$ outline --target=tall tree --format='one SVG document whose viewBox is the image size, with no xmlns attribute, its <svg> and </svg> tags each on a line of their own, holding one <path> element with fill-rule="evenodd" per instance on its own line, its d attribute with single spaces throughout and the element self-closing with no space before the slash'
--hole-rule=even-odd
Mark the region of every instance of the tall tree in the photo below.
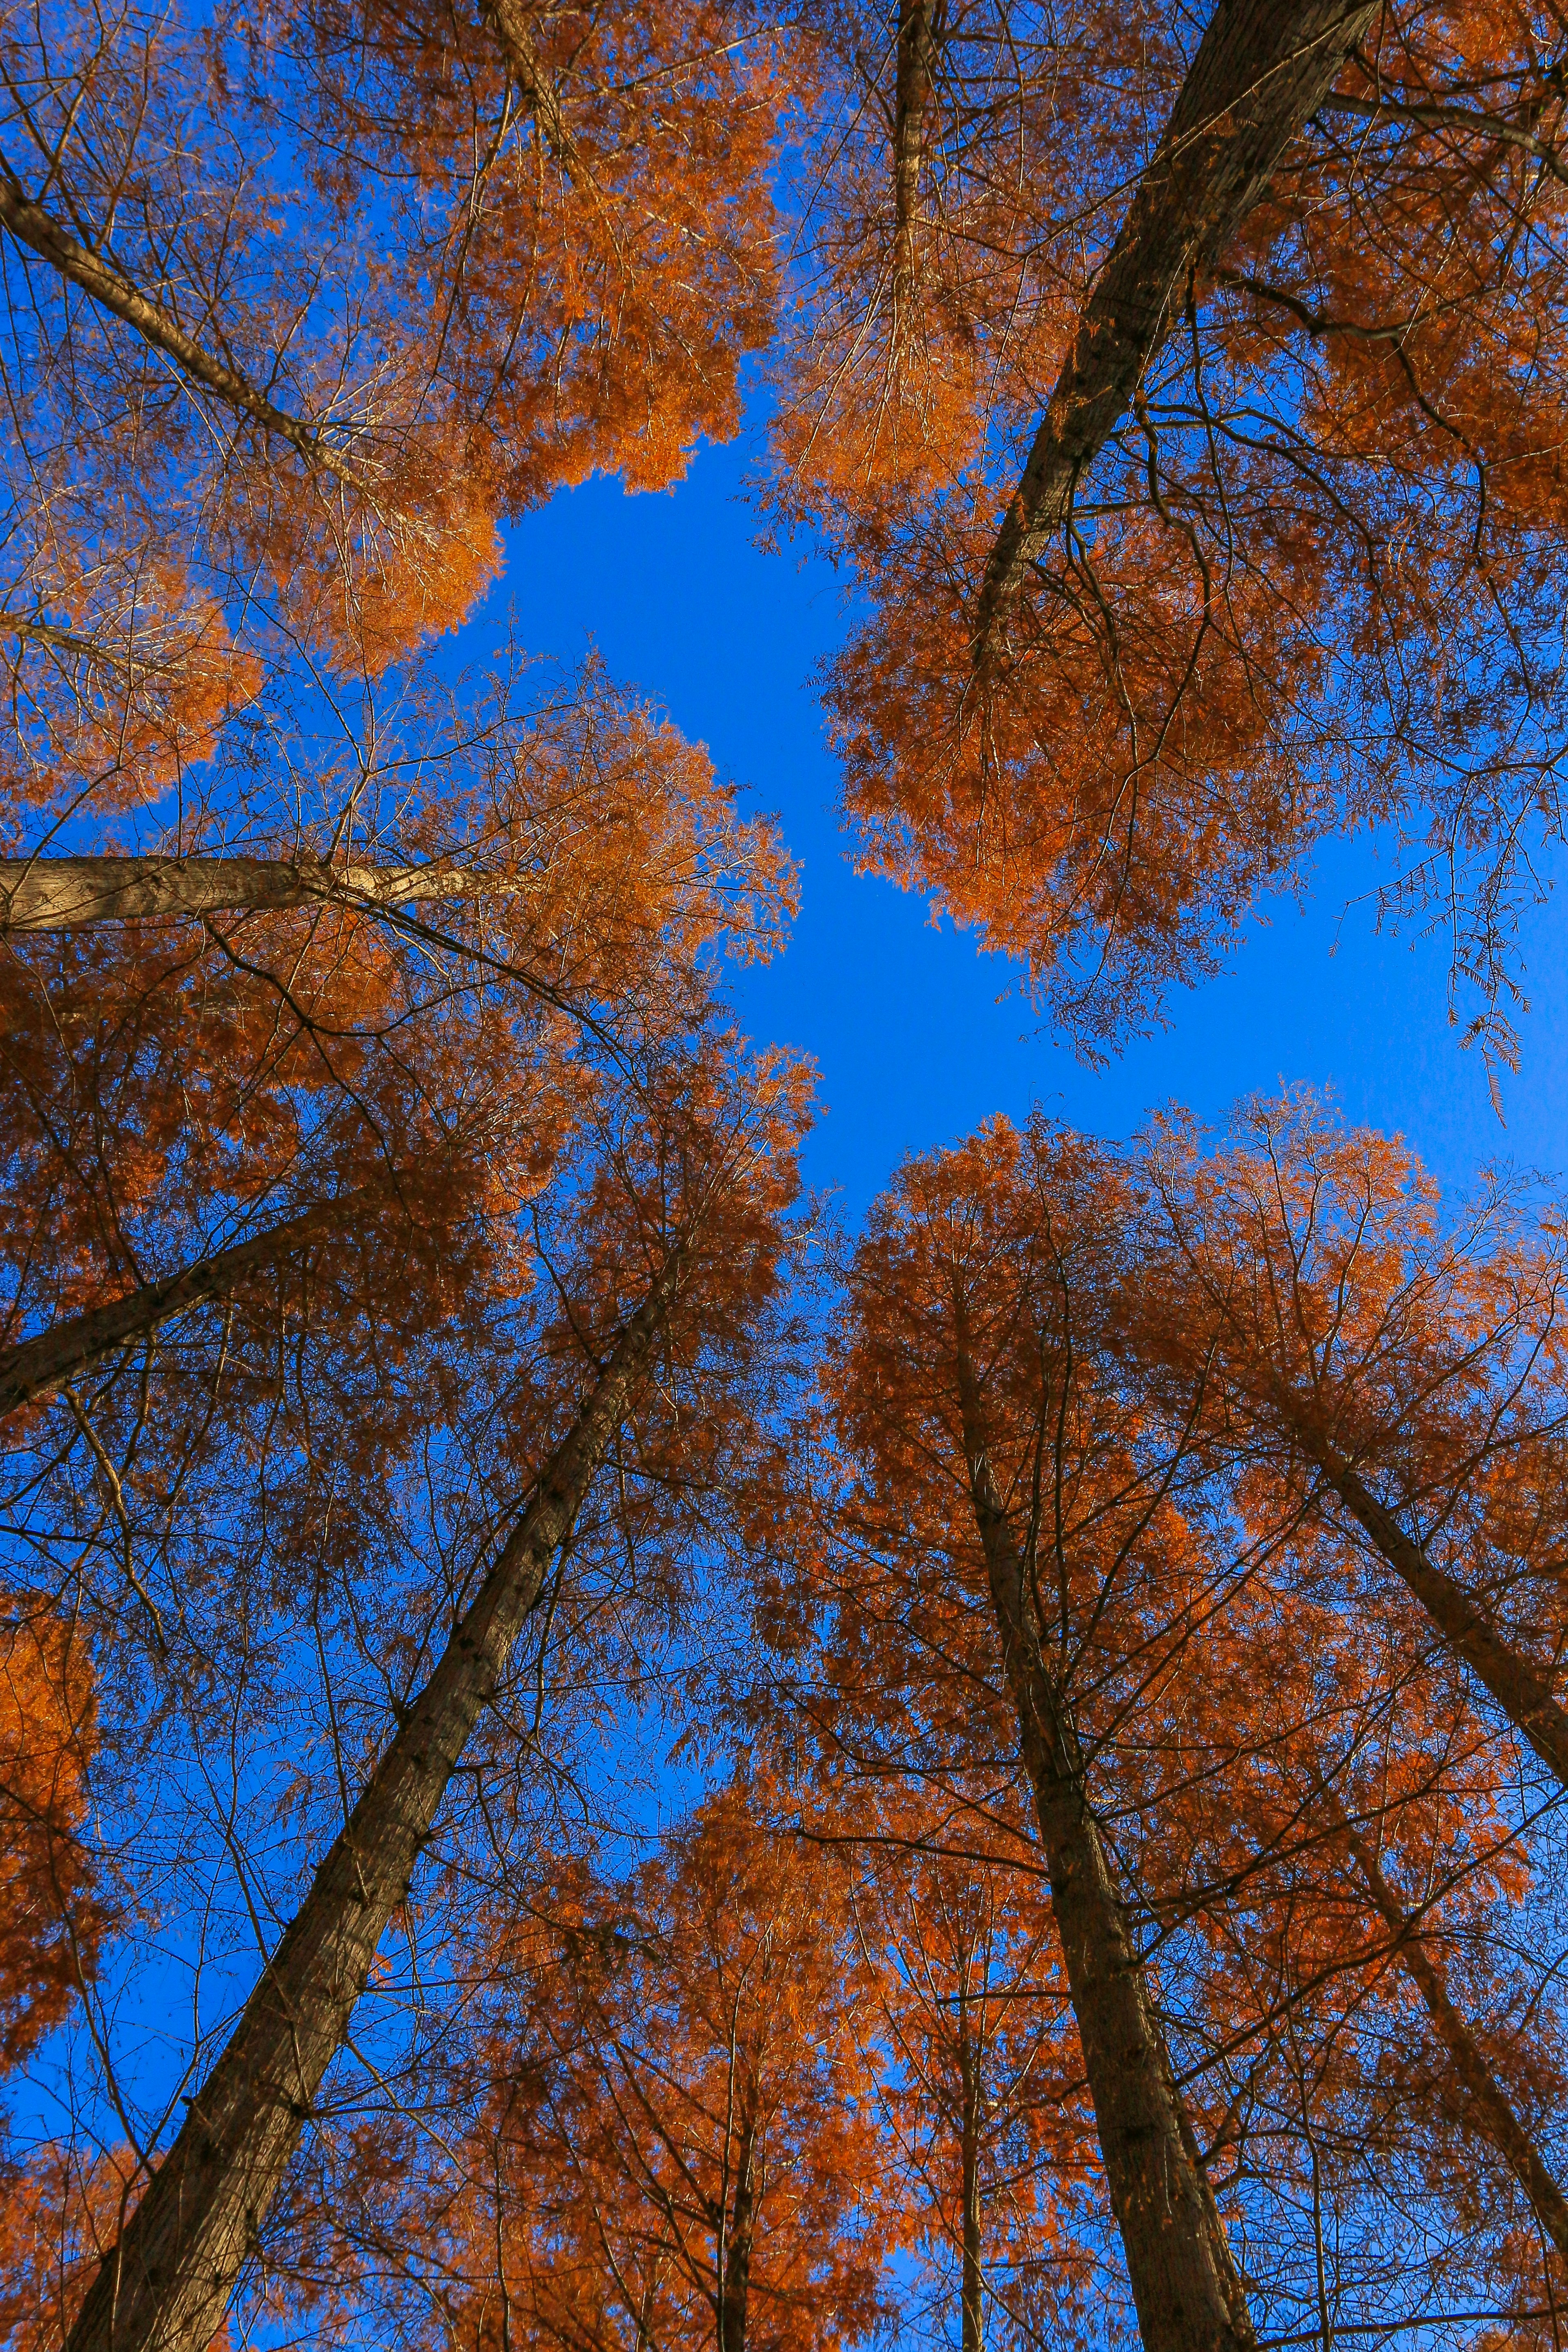
<svg viewBox="0 0 1568 2352">
<path fill-rule="evenodd" d="M 577 2348 L 661 2344 L 763 2352 L 851 2345 L 871 2333 L 883 2315 L 881 2269 L 896 2210 L 882 2176 L 874 2093 L 877 2056 L 858 2032 L 867 1992 L 836 1871 L 821 1855 L 770 1826 L 767 1786 L 744 1780 L 721 1789 L 666 1833 L 654 1855 L 622 1880 L 575 1861 L 492 1924 L 499 1941 L 485 1975 L 515 1989 L 475 2055 L 485 2091 L 463 2158 L 463 2322 L 484 2328 L 499 2309 L 534 2341 Z"/>
<path fill-rule="evenodd" d="M 582 1181 L 577 1263 L 561 1270 L 569 1328 L 590 1370 L 581 1402 L 551 1451 L 534 1464 L 523 1506 L 483 1567 L 424 1686 L 398 1710 L 398 1720 L 228 2041 L 89 2293 L 69 2340 L 73 2347 L 205 2341 L 217 2326 L 349 2021 L 393 1912 L 407 1900 L 412 1874 L 481 1709 L 494 1699 L 520 1632 L 545 1590 L 552 1561 L 626 1424 L 634 1419 L 656 1360 L 666 1395 L 677 1385 L 681 1350 L 743 1349 L 748 1327 L 778 1276 L 801 1094 L 793 1072 L 750 1071 L 716 1050 L 678 1070 L 620 1127 L 596 1181 Z"/>
<path fill-rule="evenodd" d="M 915 152 L 897 98 L 900 19 L 888 10 L 832 12 L 824 45 L 850 125 L 808 187 L 802 310 L 790 328 L 778 496 L 820 525 L 860 570 L 871 613 L 836 663 L 829 690 L 849 807 L 873 860 L 1016 956 L 1090 1048 L 1147 1018 L 1171 982 L 1209 970 L 1245 911 L 1324 831 L 1396 816 L 1445 854 L 1411 876 L 1417 897 L 1446 890 L 1488 1049 L 1509 1050 L 1497 1001 L 1524 872 L 1519 823 L 1552 824 L 1560 730 L 1550 582 L 1561 553 L 1560 496 L 1563 127 L 1551 33 L 1513 5 L 1444 13 L 1332 5 L 1268 11 L 1225 0 L 1197 22 L 1166 6 L 946 9 L 921 112 L 919 300 L 900 297 L 899 206 Z M 1522 333 L 1542 363 L 1513 364 Z"/>
<path fill-rule="evenodd" d="M 826 1367 L 826 1391 L 854 1479 L 847 1524 L 878 1566 L 878 1584 L 857 1563 L 842 1645 L 914 1685 L 889 1696 L 900 1716 L 935 1705 L 939 1747 L 971 1776 L 1000 1738 L 1016 1752 L 1035 1817 L 1098 2130 L 1108 2199 L 1121 2237 L 1142 2339 L 1150 2346 L 1245 2346 L 1254 2340 L 1246 2297 L 1176 2078 L 1093 1778 L 1092 1713 L 1124 1677 L 1135 1691 L 1161 1653 L 1180 1654 L 1194 1601 L 1189 1538 L 1166 1493 L 1173 1471 L 1127 1402 L 1098 1389 L 1077 1293 L 1104 1282 L 1097 1247 L 1111 1204 L 1096 1201 L 1093 1166 L 997 1128 L 950 1156 L 910 1164 L 875 1211 L 848 1271 L 846 1324 Z M 1082 1210 L 1081 1235 L 1066 1223 L 1066 1199 Z"/>
</svg>

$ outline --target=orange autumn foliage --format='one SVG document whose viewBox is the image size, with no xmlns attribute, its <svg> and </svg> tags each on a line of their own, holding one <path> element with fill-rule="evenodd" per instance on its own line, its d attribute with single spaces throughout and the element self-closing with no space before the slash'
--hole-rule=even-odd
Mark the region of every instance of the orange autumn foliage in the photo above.
<svg viewBox="0 0 1568 2352">
<path fill-rule="evenodd" d="M 45 1597 L 11 1592 L 4 1600 L 0 1635 L 0 2065 L 14 2066 L 65 2016 L 94 1969 L 108 1919 L 97 1890 L 97 1871 L 84 1835 L 89 1801 L 85 1779 L 96 1736 L 93 1680 L 84 1633 L 61 1618 Z"/>
<path fill-rule="evenodd" d="M 829 698 L 850 809 L 872 865 L 921 889 L 1011 956 L 1091 1052 L 1154 1017 L 1170 984 L 1209 971 L 1260 895 L 1289 881 L 1326 831 L 1391 824 L 1406 850 L 1408 898 L 1450 912 L 1487 1050 L 1512 1050 L 1498 1005 L 1518 903 L 1531 891 L 1519 826 L 1559 827 L 1554 752 L 1562 717 L 1552 582 L 1562 559 L 1564 122 L 1546 24 L 1513 0 L 1382 13 L 1229 241 L 1169 310 L 1152 355 L 982 648 L 974 631 L 996 528 L 1102 262 L 1189 65 L 1198 28 L 1165 11 L 950 10 L 910 5 L 897 22 L 849 14 L 822 37 L 839 74 L 874 66 L 880 103 L 862 105 L 812 202 L 800 316 L 787 349 L 777 496 L 852 558 L 873 608 L 832 667 Z M 900 62 L 917 18 L 932 46 L 912 148 Z"/>
</svg>

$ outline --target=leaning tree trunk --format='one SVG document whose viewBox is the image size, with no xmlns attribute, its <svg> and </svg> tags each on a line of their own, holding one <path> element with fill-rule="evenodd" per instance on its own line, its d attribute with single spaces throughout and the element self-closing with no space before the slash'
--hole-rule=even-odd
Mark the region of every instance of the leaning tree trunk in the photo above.
<svg viewBox="0 0 1568 2352">
<path fill-rule="evenodd" d="M 991 1469 L 975 1387 L 966 1358 L 960 1359 L 964 1448 L 1008 1686 L 1016 1710 L 1023 1759 L 1029 1777 L 1113 2212 L 1121 2235 L 1143 2345 L 1149 2352 L 1256 2352 L 1257 2340 L 1221 2219 L 1202 2168 L 1142 1967 L 1087 1790 L 1075 1725 L 1041 1649 L 1037 1609 Z"/>
<path fill-rule="evenodd" d="M 406 1895 L 416 1861 L 481 1707 L 494 1692 L 516 1637 L 541 1593 L 545 1572 L 632 1398 L 678 1286 L 682 1253 L 676 1247 L 623 1334 L 422 1690 L 316 1873 L 308 1895 L 268 1962 L 225 2051 L 191 2105 L 177 2137 L 89 2288 L 66 2352 L 203 2352 L 214 2337 L 330 2064 L 339 2050 L 389 1918 Z"/>
<path fill-rule="evenodd" d="M 1273 1393 L 1291 1431 L 1319 1467 L 1325 1479 L 1459 1657 L 1465 1662 L 1506 1717 L 1563 1784 L 1568 1787 L 1568 1714 L 1553 1697 L 1547 1675 L 1500 1635 L 1493 1622 L 1468 1597 L 1458 1583 L 1433 1563 L 1338 1452 L 1321 1436 L 1285 1390 L 1277 1386 Z"/>
<path fill-rule="evenodd" d="M 1190 273 L 1210 264 L 1267 187 L 1284 149 L 1325 95 L 1377 11 L 1367 0 L 1218 0 L 1154 154 L 1140 178 L 1120 231 L 1087 299 L 1075 340 L 1043 415 L 1022 478 L 1000 527 L 978 599 L 973 641 L 976 667 L 988 666 L 999 625 L 1031 562 L 1063 520 L 1077 487 L 1123 415 L 1142 375 L 1179 311 Z"/>
<path fill-rule="evenodd" d="M 80 243 L 60 222 L 27 195 L 21 181 L 8 163 L 0 158 L 0 227 L 168 358 L 188 381 L 289 444 L 311 466 L 320 467 L 362 496 L 374 497 L 371 487 L 314 426 L 281 410 L 233 365 L 204 347 L 168 310 L 138 289 L 107 256 Z"/>
<path fill-rule="evenodd" d="M 0 860 L 0 930 L 20 933 L 72 931 L 110 922 L 198 916 L 223 910 L 271 910 L 333 903 L 397 908 L 424 901 L 518 895 L 526 884 L 508 872 L 449 863 L 413 865 L 239 856 L 45 856 Z"/>
<path fill-rule="evenodd" d="M 1416 1984 L 1462 2090 L 1468 2116 L 1482 2136 L 1491 2141 L 1517 2178 L 1541 2223 L 1564 2258 L 1568 2261 L 1568 2201 L 1449 1995 L 1441 1964 L 1400 1902 L 1368 1843 L 1341 1814 L 1337 1825 L 1375 1906 L 1392 1935 L 1394 1950 Z"/>
<path fill-rule="evenodd" d="M 61 1321 L 41 1334 L 0 1351 L 0 1417 L 61 1386 L 130 1342 L 142 1339 L 198 1303 L 228 1293 L 247 1277 L 283 1260 L 367 1198 L 367 1187 L 312 1207 L 159 1281 L 144 1284 L 112 1301 Z"/>
</svg>

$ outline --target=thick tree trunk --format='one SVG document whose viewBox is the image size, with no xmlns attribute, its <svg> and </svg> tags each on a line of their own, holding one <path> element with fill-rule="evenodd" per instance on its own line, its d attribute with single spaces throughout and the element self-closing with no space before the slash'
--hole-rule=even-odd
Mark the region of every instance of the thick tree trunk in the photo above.
<svg viewBox="0 0 1568 2352">
<path fill-rule="evenodd" d="M 186 379 L 287 442 L 311 466 L 321 467 L 360 495 L 373 499 L 374 490 L 310 425 L 280 410 L 233 367 L 210 353 L 161 305 L 144 295 L 105 257 L 80 244 L 27 194 L 11 165 L 0 161 L 0 226 L 94 300 L 172 360 Z"/>
<path fill-rule="evenodd" d="M 125 1344 L 145 1337 L 193 1306 L 229 1291 L 244 1279 L 288 1256 L 368 1196 L 365 1188 L 316 1205 L 158 1282 L 143 1285 L 121 1297 L 62 1321 L 39 1335 L 0 1351 L 0 1417 L 61 1386 Z"/>
<path fill-rule="evenodd" d="M 210 2344 L 333 2057 L 337 2054 L 389 1918 L 406 1894 L 418 1856 L 480 1709 L 494 1692 L 510 1651 L 615 1431 L 624 1420 L 678 1285 L 681 1258 L 675 1250 L 622 1335 L 569 1433 L 543 1469 L 531 1497 L 317 1872 L 307 1897 L 271 1958 L 234 2032 L 120 2240 L 99 2271 L 68 2341 L 68 2352 L 204 2352 Z"/>
<path fill-rule="evenodd" d="M 1442 1967 L 1387 1881 L 1370 1845 L 1342 1816 L 1342 1834 L 1373 1901 L 1394 1938 L 1394 1948 L 1418 1987 L 1436 2030 L 1447 2052 L 1476 2128 L 1495 2146 L 1516 2176 L 1541 2222 L 1562 2254 L 1568 2261 L 1568 2202 L 1449 1996 Z"/>
<path fill-rule="evenodd" d="M 1317 1433 L 1283 1391 L 1275 1390 L 1289 1424 L 1321 1471 L 1328 1483 L 1457 1654 L 1464 1660 L 1503 1713 L 1562 1782 L 1568 1787 L 1568 1713 L 1553 1699 L 1549 1680 L 1536 1665 L 1510 1644 L 1454 1580 L 1430 1561 L 1342 1456 Z"/>
<path fill-rule="evenodd" d="M 961 2282 L 961 2352 L 984 2352 L 984 2293 L 980 2189 L 981 2084 L 979 2065 L 969 2030 L 966 2005 L 961 1992 L 959 2021 L 962 2110 L 961 2129 L 962 2259 Z"/>
<path fill-rule="evenodd" d="M 745 2352 L 750 2267 L 755 2231 L 757 2200 L 755 2126 L 750 2119 L 742 2129 L 732 2207 L 726 2220 L 720 2258 L 720 2296 L 717 2318 L 717 2352 Z"/>
<path fill-rule="evenodd" d="M 984 1553 L 1007 1682 L 1016 1709 L 1022 1755 L 1030 1780 L 1113 2211 L 1122 2240 L 1142 2341 L 1148 2352 L 1256 2352 L 1257 2339 L 1220 2218 L 1202 2168 L 1115 1879 L 1086 1792 L 1076 1729 L 1042 1652 L 1036 1607 L 992 1473 L 973 1377 L 961 1356 L 963 1432 L 975 1517 Z"/>
<path fill-rule="evenodd" d="M 1074 343 L 1040 422 L 1023 476 L 999 530 L 978 599 L 973 643 L 977 668 L 989 664 L 1002 620 L 1031 560 L 1061 524 L 1075 488 L 1111 435 L 1181 306 L 1189 273 L 1211 264 L 1267 186 L 1286 145 L 1321 100 L 1377 11 L 1367 0 L 1218 0 L 1155 153 L 1140 180 L 1116 240 L 1090 290 Z"/>
<path fill-rule="evenodd" d="M 200 915 L 222 910 L 288 908 L 329 902 L 396 907 L 426 901 L 518 894 L 524 884 L 508 872 L 454 865 L 395 865 L 236 856 L 179 858 L 175 856 L 49 856 L 0 860 L 0 930 L 27 933 L 77 930 L 109 922 Z"/>
<path fill-rule="evenodd" d="M 897 39 L 893 153 L 895 233 L 894 301 L 906 298 L 913 283 L 917 257 L 915 237 L 920 184 L 925 152 L 927 115 L 931 101 L 940 47 L 940 0 L 901 0 Z"/>
</svg>

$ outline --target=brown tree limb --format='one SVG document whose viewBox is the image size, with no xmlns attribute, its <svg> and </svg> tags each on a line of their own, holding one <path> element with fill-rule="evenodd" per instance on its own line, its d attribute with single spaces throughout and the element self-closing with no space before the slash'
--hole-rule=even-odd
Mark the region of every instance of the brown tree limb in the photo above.
<svg viewBox="0 0 1568 2352">
<path fill-rule="evenodd" d="M 1417 1985 L 1436 2031 L 1446 2050 L 1473 2119 L 1514 2172 L 1542 2224 L 1563 2257 L 1568 2260 L 1568 2201 L 1449 1995 L 1442 1967 L 1387 1880 L 1371 1846 L 1342 1815 L 1338 1825 L 1372 1899 L 1394 1939 L 1394 1950 Z"/>
<path fill-rule="evenodd" d="M 1474 1603 L 1458 1582 L 1433 1563 L 1338 1452 L 1321 1437 L 1288 1399 L 1282 1402 L 1289 1424 L 1331 1487 L 1453 1649 L 1468 1665 L 1501 1710 L 1564 1786 L 1568 1788 L 1568 1713 L 1553 1697 L 1548 1677 L 1527 1657 L 1504 1640 L 1489 1616 Z"/>
<path fill-rule="evenodd" d="M 374 488 L 334 451 L 317 429 L 279 408 L 237 370 L 214 355 L 184 329 L 170 311 L 142 293 L 107 259 L 81 244 L 28 196 L 10 165 L 0 162 L 0 226 L 100 306 L 132 328 L 147 343 L 171 359 L 186 379 L 287 442 L 311 466 L 322 468 L 363 498 L 375 499 Z"/>
<path fill-rule="evenodd" d="M 540 58 L 519 0 L 479 0 L 481 13 L 490 26 L 506 60 L 512 81 L 528 109 L 537 117 L 553 153 L 574 181 L 590 180 L 574 138 L 564 119 L 554 84 Z"/>
<path fill-rule="evenodd" d="M 1140 178 L 1124 220 L 1087 299 L 1073 346 L 1040 421 L 1025 470 L 998 531 L 977 600 L 973 644 L 976 669 L 990 666 L 1000 625 L 1032 560 L 1063 521 L 1079 482 L 1113 431 L 1177 311 L 1188 275 L 1211 264 L 1267 187 L 1285 146 L 1319 106 L 1377 11 L 1363 0 L 1218 0 L 1154 154 Z"/>
<path fill-rule="evenodd" d="M 683 1256 L 672 1247 L 642 1304 L 626 1325 L 569 1432 L 551 1458 L 423 1690 L 409 1707 L 261 1977 L 227 2045 L 190 2106 L 178 2135 L 92 2284 L 68 2339 L 66 2352 L 200 2352 L 213 2338 L 348 2025 L 390 1917 L 403 1900 L 450 1778 L 543 1585 L 546 1572 L 631 1402 L 679 1285 Z"/>
<path fill-rule="evenodd" d="M 519 894 L 526 885 L 516 874 L 455 864 L 395 865 L 230 856 L 68 856 L 0 860 L 0 932 L 26 933 L 72 931 L 108 922 L 205 915 L 223 910 L 287 908 L 333 902 L 398 908 L 426 901 Z"/>
<path fill-rule="evenodd" d="M 59 1322 L 37 1336 L 0 1350 L 0 1419 L 39 1397 L 53 1392 L 123 1346 L 146 1337 L 192 1307 L 228 1292 L 251 1275 L 288 1256 L 368 1196 L 363 1189 L 316 1205 L 162 1280 L 139 1286 L 121 1297 Z"/>
</svg>

